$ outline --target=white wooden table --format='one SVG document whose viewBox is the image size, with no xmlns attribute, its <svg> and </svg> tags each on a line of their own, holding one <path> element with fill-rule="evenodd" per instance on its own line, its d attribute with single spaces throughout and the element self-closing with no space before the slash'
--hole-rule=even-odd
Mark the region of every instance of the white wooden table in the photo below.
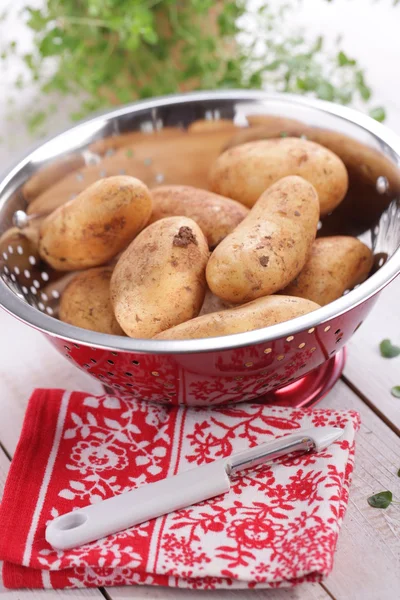
<svg viewBox="0 0 400 600">
<path fill-rule="evenodd" d="M 362 426 L 357 438 L 356 464 L 348 509 L 339 538 L 333 572 L 323 584 L 307 584 L 288 590 L 205 592 L 142 587 L 114 588 L 62 592 L 22 591 L 11 592 L 0 587 L 0 600 L 49 600 L 62 599 L 79 600 L 84 598 L 116 600 L 128 599 L 193 600 L 203 597 L 209 600 L 224 600 L 229 598 L 279 600 L 393 600 L 400 596 L 400 505 L 393 505 L 384 511 L 371 508 L 367 503 L 367 496 L 388 488 L 400 501 L 400 478 L 396 476 L 400 465 L 400 400 L 390 396 L 391 386 L 400 385 L 400 358 L 389 360 L 379 357 L 379 343 L 385 336 L 400 344 L 400 277 L 392 285 L 383 292 L 371 315 L 350 341 L 344 376 L 319 406 L 356 409 L 361 414 Z M 97 382 L 71 365 L 53 349 L 43 336 L 0 311 L 0 494 L 19 436 L 27 400 L 34 387 L 53 387 L 100 392 L 101 388 Z M 398 71 L 398 57 L 400 53 L 400 38 L 397 31 L 400 12 L 392 13 L 390 0 L 375 3 L 364 0 L 337 0 L 331 5 L 320 0 L 309 0 L 304 3 L 300 17 L 315 32 L 322 30 L 332 41 L 340 31 L 345 34 L 343 46 L 368 66 L 368 73 L 373 84 L 379 91 L 377 100 L 390 109 L 388 124 L 400 134 L 400 80 L 389 73 Z M 0 161 L 2 167 L 31 145 L 20 121 L 8 122 L 2 120 L 0 126 Z M 68 122 L 65 103 L 50 124 L 49 131 L 58 129 Z M 26 91 L 17 97 L 17 108 L 23 108 L 33 100 Z M 0 96 L 0 119 L 6 113 L 6 97 Z M 21 26 L 16 19 L 9 29 L 14 35 Z M 17 10 L 22 0 L 13 0 Z M 377 41 L 371 53 L 371 38 Z M 3 26 L 1 35 L 7 34 Z"/>
</svg>

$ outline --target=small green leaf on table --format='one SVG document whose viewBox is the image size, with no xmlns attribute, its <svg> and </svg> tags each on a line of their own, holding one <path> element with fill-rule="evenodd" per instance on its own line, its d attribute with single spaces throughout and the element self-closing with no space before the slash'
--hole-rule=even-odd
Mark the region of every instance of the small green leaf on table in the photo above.
<svg viewBox="0 0 400 600">
<path fill-rule="evenodd" d="M 391 392 L 392 395 L 397 398 L 400 398 L 400 385 L 392 387 Z"/>
<path fill-rule="evenodd" d="M 380 351 L 382 356 L 386 358 L 392 358 L 397 357 L 400 353 L 400 347 L 393 345 L 389 339 L 384 339 L 380 344 Z"/>
<path fill-rule="evenodd" d="M 392 492 L 388 491 L 383 491 L 369 497 L 367 500 L 369 505 L 374 508 L 385 509 L 392 503 Z"/>
</svg>

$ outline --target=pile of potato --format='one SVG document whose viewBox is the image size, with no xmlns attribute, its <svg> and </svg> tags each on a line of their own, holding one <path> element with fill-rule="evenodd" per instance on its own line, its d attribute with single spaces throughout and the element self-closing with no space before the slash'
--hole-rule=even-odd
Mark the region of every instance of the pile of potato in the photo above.
<svg viewBox="0 0 400 600">
<path fill-rule="evenodd" d="M 95 331 L 139 338 L 172 339 L 204 338 L 250 331 L 295 318 L 339 298 L 346 291 L 367 278 L 373 263 L 372 251 L 357 239 L 348 236 L 316 237 L 319 220 L 337 207 L 347 193 L 348 177 L 343 161 L 328 148 L 306 139 L 285 137 L 226 144 L 226 151 L 212 154 L 212 164 L 207 166 L 209 190 L 187 185 L 163 185 L 149 190 L 145 183 L 130 175 L 114 175 L 93 182 L 73 199 L 59 206 L 40 222 L 38 250 L 40 257 L 58 271 L 77 272 L 64 290 L 59 309 L 60 319 L 73 325 Z M 203 147 L 198 141 L 198 150 L 182 155 L 182 183 L 193 182 L 188 175 L 198 154 L 203 170 L 207 163 Z M 171 138 L 171 152 L 182 138 Z"/>
</svg>

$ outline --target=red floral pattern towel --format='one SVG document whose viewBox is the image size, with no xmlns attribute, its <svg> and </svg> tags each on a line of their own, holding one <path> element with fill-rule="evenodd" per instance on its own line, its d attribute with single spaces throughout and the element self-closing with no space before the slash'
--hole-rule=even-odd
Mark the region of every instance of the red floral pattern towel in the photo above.
<svg viewBox="0 0 400 600">
<path fill-rule="evenodd" d="M 347 505 L 349 481 L 353 466 L 355 432 L 359 424 L 358 414 L 352 411 L 316 410 L 296 410 L 253 404 L 207 409 L 181 408 L 155 405 L 109 396 L 94 397 L 80 392 L 71 393 L 58 390 L 37 390 L 30 399 L 21 437 L 8 477 L 0 510 L 0 559 L 4 560 L 3 579 L 7 587 L 58 588 L 144 584 L 199 588 L 274 587 L 319 580 L 330 572 L 339 529 Z M 58 515 L 229 454 L 305 427 L 332 425 L 345 428 L 344 436 L 323 452 L 282 460 L 276 464 L 254 470 L 235 480 L 228 494 L 151 521 L 83 547 L 63 552 L 53 550 L 44 540 L 45 524 Z"/>
</svg>

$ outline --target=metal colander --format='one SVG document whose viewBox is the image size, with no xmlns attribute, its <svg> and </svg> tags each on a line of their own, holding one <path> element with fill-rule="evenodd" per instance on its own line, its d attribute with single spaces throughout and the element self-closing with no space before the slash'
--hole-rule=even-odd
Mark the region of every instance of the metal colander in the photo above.
<svg viewBox="0 0 400 600">
<path fill-rule="evenodd" d="M 90 119 L 47 141 L 27 156 L 1 179 L 0 190 L 0 304 L 14 316 L 44 333 L 55 347 L 69 360 L 98 379 L 113 392 L 151 401 L 203 405 L 250 400 L 281 389 L 296 391 L 299 382 L 317 380 L 316 373 L 328 365 L 363 321 L 375 302 L 378 292 L 400 272 L 400 140 L 391 132 L 369 118 L 349 109 L 318 101 L 256 92 L 228 91 L 197 93 L 163 98 L 136 103 Z M 76 328 L 57 319 L 59 297 L 70 276 L 52 271 L 38 256 L 35 243 L 41 218 L 58 204 L 73 197 L 96 179 L 117 174 L 131 174 L 144 180 L 150 187 L 164 183 L 180 183 L 206 187 L 207 171 L 211 163 L 225 147 L 244 141 L 281 135 L 305 136 L 330 148 L 345 160 L 350 180 L 349 192 L 340 207 L 320 223 L 319 235 L 342 234 L 355 235 L 374 250 L 375 264 L 369 279 L 331 304 L 296 319 L 263 329 L 224 337 L 196 340 L 159 341 L 113 336 Z"/>
</svg>

